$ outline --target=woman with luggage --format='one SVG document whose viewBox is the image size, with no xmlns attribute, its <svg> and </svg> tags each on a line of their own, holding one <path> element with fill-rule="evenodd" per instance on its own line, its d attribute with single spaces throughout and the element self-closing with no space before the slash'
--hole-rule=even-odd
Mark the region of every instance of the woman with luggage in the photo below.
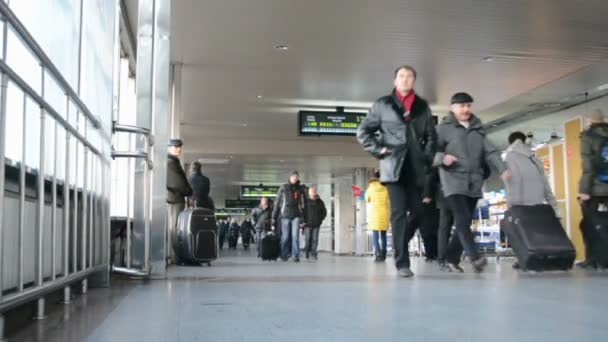
<svg viewBox="0 0 608 342">
<path fill-rule="evenodd" d="M 272 230 L 272 208 L 269 201 L 268 197 L 262 197 L 260 201 L 260 206 L 252 211 L 252 221 L 256 232 L 257 248 L 257 253 L 259 259 L 261 256 L 261 251 L 263 234 Z"/>
<path fill-rule="evenodd" d="M 370 181 L 365 194 L 365 199 L 368 206 L 367 208 L 368 218 L 368 229 L 373 230 L 373 237 L 376 262 L 382 262 L 386 260 L 387 252 L 387 233 L 390 223 L 390 213 L 391 209 L 390 202 L 390 198 L 388 190 L 380 181 L 380 173 L 378 170 Z"/>
</svg>

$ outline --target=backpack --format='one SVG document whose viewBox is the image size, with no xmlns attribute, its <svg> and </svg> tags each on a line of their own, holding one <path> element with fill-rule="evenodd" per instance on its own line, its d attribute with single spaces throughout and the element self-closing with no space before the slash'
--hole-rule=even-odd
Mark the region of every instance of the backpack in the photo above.
<svg viewBox="0 0 608 342">
<path fill-rule="evenodd" d="M 597 133 L 591 131 L 590 135 L 597 138 L 597 139 L 601 139 L 600 147 L 597 154 L 595 162 L 595 174 L 598 181 L 604 183 L 608 183 L 608 137 L 603 136 Z"/>
</svg>

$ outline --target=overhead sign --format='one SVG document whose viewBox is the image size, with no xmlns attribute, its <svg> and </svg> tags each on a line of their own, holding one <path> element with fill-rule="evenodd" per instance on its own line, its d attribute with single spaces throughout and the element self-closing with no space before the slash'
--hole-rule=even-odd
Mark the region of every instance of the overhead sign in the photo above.
<svg viewBox="0 0 608 342">
<path fill-rule="evenodd" d="M 252 208 L 256 208 L 259 204 L 259 200 L 257 199 L 246 199 L 232 200 L 228 199 L 226 200 L 225 201 L 225 207 L 228 208 L 243 208 L 247 209 Z"/>
<path fill-rule="evenodd" d="M 279 186 L 250 186 L 246 185 L 241 187 L 241 198 L 252 198 L 271 197 L 275 198 L 279 189 Z"/>
<path fill-rule="evenodd" d="M 333 112 L 318 111 L 299 111 L 299 135 L 313 135 L 317 136 L 321 135 L 338 136 L 355 136 L 357 129 L 366 116 L 366 113 Z"/>
</svg>

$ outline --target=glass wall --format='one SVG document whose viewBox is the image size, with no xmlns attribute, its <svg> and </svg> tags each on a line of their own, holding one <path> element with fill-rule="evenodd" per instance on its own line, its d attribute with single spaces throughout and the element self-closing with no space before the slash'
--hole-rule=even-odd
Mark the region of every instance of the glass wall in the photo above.
<svg viewBox="0 0 608 342">
<path fill-rule="evenodd" d="M 81 271 L 93 266 L 96 272 L 108 267 L 110 158 L 113 97 L 113 66 L 118 62 L 115 20 L 117 0 L 0 0 L 4 11 L 6 3 L 15 16 L 6 16 L 6 24 L 0 21 L 0 41 L 1 63 L 16 73 L 1 76 L 8 80 L 5 115 L 6 125 L 0 136 L 5 142 L 5 182 L 0 191 L 3 211 L 0 233 L 0 309 L 4 309 L 21 291 L 28 290 L 32 296 L 47 283 L 63 279 L 64 284 L 89 275 Z M 52 66 L 40 55 L 40 49 Z M 41 259 L 34 255 L 45 255 Z"/>
<path fill-rule="evenodd" d="M 112 111 L 112 74 L 114 59 L 114 21 L 116 0 L 13 0 L 8 2 L 9 6 L 73 89 L 79 94 L 81 99 L 97 119 L 102 123 L 105 135 L 91 130 L 90 134 L 91 140 L 99 147 L 103 136 L 109 137 L 111 133 Z M 90 124 L 82 112 L 66 100 L 65 92 L 49 72 L 42 69 L 36 57 L 10 27 L 7 34 L 7 54 L 6 63 L 57 111 L 64 118 L 84 136 Z M 17 163 L 21 161 L 21 143 L 23 136 L 22 124 L 23 118 L 23 94 L 12 86 L 9 91 L 7 127 L 15 128 L 6 131 L 7 157 L 12 162 Z M 36 168 L 35 162 L 38 149 L 32 148 L 27 150 L 26 163 L 29 167 Z M 84 148 L 79 148 L 73 152 L 78 154 L 79 160 L 84 160 Z M 26 110 L 28 123 L 33 114 L 32 110 Z M 58 160 L 58 165 L 65 165 L 64 160 Z M 35 125 L 32 130 L 40 130 Z M 65 153 L 56 155 L 61 158 Z"/>
</svg>

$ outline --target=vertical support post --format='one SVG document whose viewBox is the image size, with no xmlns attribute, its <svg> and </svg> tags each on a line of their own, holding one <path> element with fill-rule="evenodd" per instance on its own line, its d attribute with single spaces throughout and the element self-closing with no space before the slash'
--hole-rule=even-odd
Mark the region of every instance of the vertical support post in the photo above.
<svg viewBox="0 0 608 342">
<path fill-rule="evenodd" d="M 71 142 L 70 135 L 66 128 L 65 133 L 65 168 L 64 173 L 63 196 L 63 255 L 64 261 L 63 272 L 63 276 L 66 277 L 70 274 L 69 263 L 70 230 L 70 166 L 70 146 Z M 67 111 L 66 115 L 69 117 L 70 102 L 69 97 L 66 96 L 66 105 Z"/>
<path fill-rule="evenodd" d="M 127 173 L 128 177 L 127 182 L 127 208 L 126 247 L 126 267 L 131 269 L 131 228 L 132 222 L 131 211 L 132 195 L 133 197 L 132 188 L 132 181 L 134 169 L 132 159 L 128 159 L 128 169 Z M 129 150 L 133 149 L 133 135 L 129 135 Z"/>
<path fill-rule="evenodd" d="M 74 164 L 74 193 L 72 219 L 72 268 L 73 272 L 78 272 L 78 239 L 77 241 L 78 233 L 78 221 L 79 199 L 79 191 L 78 187 L 79 177 L 79 158 L 78 154 L 79 146 L 79 140 L 75 138 L 74 141 L 74 155 L 75 159 Z M 79 115 L 77 111 L 75 115 Z"/>
<path fill-rule="evenodd" d="M 45 298 L 39 298 L 36 303 L 36 314 L 34 317 L 35 320 L 43 320 L 47 318 L 47 317 L 45 314 Z"/>
<path fill-rule="evenodd" d="M 154 170 L 148 172 L 145 163 L 136 162 L 134 194 L 147 193 L 144 201 L 134 200 L 134 224 L 133 257 L 132 262 L 134 267 L 140 267 L 149 262 L 152 278 L 166 278 L 166 254 L 167 250 L 166 235 L 166 143 L 169 137 L 169 109 L 170 34 L 171 0 L 142 0 L 139 4 L 137 64 L 137 126 L 151 129 L 157 144 L 149 149 L 149 154 L 154 163 Z M 136 149 L 144 151 L 149 148 L 147 139 L 137 138 Z M 146 258 L 146 246 L 148 246 L 149 260 L 141 260 Z M 138 237 L 144 235 L 144 242 Z M 148 173 L 148 177 L 140 177 Z M 147 231 L 151 234 L 145 237 Z"/>
<path fill-rule="evenodd" d="M 93 238 L 95 223 L 95 209 L 94 205 L 96 196 L 96 191 L 97 179 L 95 176 L 95 172 L 97 165 L 97 156 L 91 153 L 91 161 L 90 159 L 91 167 L 90 171 L 91 181 L 92 185 L 89 194 L 89 230 L 88 234 L 89 240 L 88 247 L 88 266 L 93 268 Z"/>
<path fill-rule="evenodd" d="M 24 286 L 23 281 L 23 247 L 24 243 L 23 240 L 25 220 L 25 193 L 26 189 L 25 184 L 26 169 L 27 131 L 27 115 L 26 102 L 27 98 L 25 93 L 23 97 L 22 140 L 22 153 L 20 166 L 19 181 L 20 196 L 19 203 L 19 235 L 18 242 L 18 266 L 19 270 L 18 275 L 18 291 L 22 291 Z"/>
<path fill-rule="evenodd" d="M 38 204 L 37 223 L 37 229 L 35 261 L 36 267 L 36 285 L 41 286 L 43 282 L 43 252 L 44 230 L 45 193 L 44 182 L 45 184 L 45 168 L 44 170 L 45 159 L 46 115 L 45 111 L 41 107 L 40 122 L 40 144 L 39 169 L 37 181 Z"/>
<path fill-rule="evenodd" d="M 55 122 L 54 127 L 54 159 L 53 164 L 52 187 L 52 191 L 51 232 L 51 239 L 52 237 L 51 246 L 51 273 L 52 271 L 51 279 L 53 282 L 56 278 L 56 256 L 57 244 L 56 242 L 57 236 L 57 172 L 59 149 L 58 128 L 58 124 L 59 123 Z"/>
<path fill-rule="evenodd" d="M 71 303 L 71 288 L 69 285 L 64 288 L 63 300 L 61 302 L 62 304 L 66 304 L 66 305 Z"/>
<path fill-rule="evenodd" d="M 0 80 L 0 302 L 2 299 L 2 293 L 4 281 L 3 253 L 4 233 L 4 205 L 5 183 L 5 168 L 6 120 L 7 99 L 8 81 L 9 80 L 8 75 L 2 73 Z M 7 44 L 7 36 L 8 26 L 5 19 L 3 22 L 3 42 L 2 59 L 6 62 Z M 3 332 L 4 322 L 4 318 L 0 312 L 0 340 L 1 342 L 4 336 Z"/>
</svg>

